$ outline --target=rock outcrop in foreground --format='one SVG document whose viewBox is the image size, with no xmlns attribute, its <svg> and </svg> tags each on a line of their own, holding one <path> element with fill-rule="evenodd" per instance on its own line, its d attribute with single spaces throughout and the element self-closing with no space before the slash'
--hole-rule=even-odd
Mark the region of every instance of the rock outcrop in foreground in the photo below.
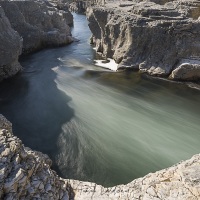
<svg viewBox="0 0 200 200">
<path fill-rule="evenodd" d="M 4 79 L 16 74 L 21 68 L 21 67 L 18 61 L 18 58 L 21 53 L 25 54 L 33 52 L 46 47 L 59 46 L 67 44 L 73 41 L 70 30 L 69 25 L 73 24 L 73 18 L 72 14 L 68 11 L 66 7 L 61 7 L 57 8 L 58 6 L 54 1 L 40 0 L 34 1 L 0 1 L 0 80 Z"/>
<path fill-rule="evenodd" d="M 59 178 L 56 173 L 51 168 L 51 161 L 48 156 L 25 147 L 20 140 L 12 134 L 12 127 L 10 122 L 0 115 L 0 199 L 50 199 L 54 200 L 59 199 L 66 200 L 70 199 L 83 200 L 87 200 L 91 199 L 98 200 L 113 200 L 117 199 L 124 200 L 137 200 L 135 199 L 152 200 L 171 199 L 178 200 L 196 200 L 200 199 L 200 154 L 194 156 L 189 160 L 181 162 L 173 167 L 149 174 L 142 178 L 137 179 L 126 185 L 119 185 L 114 187 L 106 188 L 103 187 L 94 183 L 85 182 L 74 180 L 70 180 Z"/>
<path fill-rule="evenodd" d="M 115 62 L 119 63 L 118 68 L 122 68 L 131 67 L 140 71 L 145 72 L 151 75 L 166 77 L 176 80 L 196 80 L 200 78 L 200 1 L 188 0 L 173 0 L 133 0 L 131 1 L 123 1 L 111 3 L 107 3 L 104 7 L 97 6 L 92 8 L 88 8 L 87 13 L 87 17 L 89 21 L 89 26 L 93 34 L 92 39 L 92 43 L 95 44 L 97 51 L 106 57 L 114 58 Z"/>
<path fill-rule="evenodd" d="M 70 196 L 70 188 L 65 181 L 58 177 L 56 173 L 50 169 L 51 161 L 48 156 L 39 152 L 33 151 L 30 148 L 24 147 L 22 143 L 17 137 L 13 136 L 12 131 L 11 123 L 4 118 L 0 114 L 0 199 L 50 199 L 59 199 L 68 200 Z"/>
</svg>

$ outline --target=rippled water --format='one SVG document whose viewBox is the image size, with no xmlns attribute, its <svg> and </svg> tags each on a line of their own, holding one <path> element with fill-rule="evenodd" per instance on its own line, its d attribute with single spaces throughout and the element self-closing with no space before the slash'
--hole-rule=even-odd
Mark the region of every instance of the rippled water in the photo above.
<svg viewBox="0 0 200 200">
<path fill-rule="evenodd" d="M 200 92 L 189 88 L 184 85 L 151 78 L 132 71 L 126 72 L 112 72 L 95 66 L 93 62 L 95 52 L 89 44 L 90 33 L 84 16 L 75 14 L 75 25 L 72 33 L 81 41 L 65 47 L 41 51 L 22 60 L 24 71 L 19 75 L 0 84 L 0 112 L 13 122 L 14 133 L 21 138 L 25 145 L 48 154 L 54 161 L 54 168 L 63 177 L 96 182 L 108 186 L 127 182 L 151 172 L 167 167 L 183 159 L 187 159 L 196 153 L 200 153 Z"/>
</svg>

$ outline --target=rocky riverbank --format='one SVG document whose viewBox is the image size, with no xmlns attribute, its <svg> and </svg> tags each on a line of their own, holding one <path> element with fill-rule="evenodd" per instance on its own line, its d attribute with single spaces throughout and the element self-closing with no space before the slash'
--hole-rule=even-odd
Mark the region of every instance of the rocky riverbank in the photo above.
<svg viewBox="0 0 200 200">
<path fill-rule="evenodd" d="M 105 6 L 97 6 L 92 8 L 88 8 L 87 13 L 87 17 L 89 21 L 89 26 L 93 35 L 90 41 L 96 46 L 97 52 L 98 52 L 105 57 L 114 59 L 119 64 L 117 69 L 130 67 L 149 74 L 151 75 L 165 77 L 175 80 L 192 81 L 200 79 L 200 37 L 199 33 L 200 29 L 200 2 L 191 0 L 173 1 L 167 0 L 163 1 L 149 0 L 145 1 L 141 0 L 139 1 L 108 2 Z"/>
<path fill-rule="evenodd" d="M 18 58 L 21 53 L 25 54 L 33 52 L 46 47 L 59 46 L 67 44 L 73 41 L 71 34 L 69 25 L 73 24 L 73 18 L 72 14 L 68 11 L 66 7 L 59 6 L 53 1 L 38 0 L 36 1 L 0 1 L 0 45 L 0 80 L 7 78 L 14 75 L 21 70 L 21 66 L 18 61 Z"/>
<path fill-rule="evenodd" d="M 52 162 L 47 155 L 34 151 L 29 148 L 24 146 L 19 138 L 15 137 L 12 132 L 12 124 L 0 114 L 0 199 L 50 199 L 54 200 L 59 199 L 66 200 L 70 199 L 81 200 L 87 200 L 91 199 L 100 200 L 112 200 L 119 199 L 123 200 L 146 199 L 158 200 L 160 199 L 193 200 L 200 198 L 200 155 L 195 155 L 189 160 L 181 162 L 174 166 L 157 172 L 148 174 L 144 177 L 137 179 L 126 185 L 119 185 L 114 187 L 106 188 L 100 185 L 94 183 L 63 179 L 59 177 L 51 168 L 51 164 Z"/>
</svg>

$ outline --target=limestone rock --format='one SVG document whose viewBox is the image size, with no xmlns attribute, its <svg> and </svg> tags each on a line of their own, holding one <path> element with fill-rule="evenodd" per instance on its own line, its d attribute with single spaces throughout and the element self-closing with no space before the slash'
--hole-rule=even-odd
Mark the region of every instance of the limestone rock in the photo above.
<svg viewBox="0 0 200 200">
<path fill-rule="evenodd" d="M 179 163 L 169 168 L 149 174 L 141 178 L 133 180 L 133 181 L 125 185 L 118 185 L 113 187 L 105 188 L 103 186 L 93 183 L 74 180 L 70 180 L 59 178 L 56 173 L 56 172 L 51 169 L 51 161 L 47 155 L 34 151 L 29 148 L 24 146 L 20 140 L 12 134 L 12 124 L 1 115 L 0 116 L 0 199 L 51 199 L 55 200 L 59 199 L 66 200 L 70 199 L 81 200 L 118 200 L 134 200 L 139 199 L 148 200 L 175 199 L 177 200 L 200 199 L 200 154 L 194 156 L 190 159 Z"/>
<path fill-rule="evenodd" d="M 166 0 L 161 1 L 153 0 L 133 0 L 131 1 L 122 1 L 109 2 L 104 6 L 97 6 L 87 9 L 87 17 L 89 22 L 89 26 L 92 32 L 92 43 L 96 46 L 97 52 L 101 53 L 101 56 L 113 58 L 118 64 L 119 62 L 118 68 L 122 68 L 131 67 L 151 75 L 168 77 L 175 68 L 174 74 L 178 71 L 180 72 L 178 63 L 183 59 L 192 60 L 195 56 L 195 59 L 200 59 L 200 2 L 191 0 L 174 1 Z M 199 79 L 200 77 L 196 66 L 187 65 L 180 67 L 186 73 L 190 73 L 190 75 L 181 76 L 181 80 Z M 171 75 L 170 78 L 177 78 L 179 75 Z M 193 70 L 196 75 L 194 78 L 192 74 Z"/>
<path fill-rule="evenodd" d="M 52 0 L 47 1 L 45 0 L 39 0 L 35 1 L 0 1 L 0 81 L 6 78 L 10 77 L 14 75 L 21 70 L 21 66 L 18 61 L 19 55 L 23 52 L 24 54 L 33 52 L 46 47 L 59 46 L 67 44 L 73 41 L 70 30 L 69 25 L 73 24 L 73 17 L 68 8 L 61 4 L 58 5 L 58 1 Z"/>
<path fill-rule="evenodd" d="M 71 190 L 69 186 L 65 184 L 65 182 L 57 176 L 57 175 L 50 167 L 51 165 L 51 161 L 48 156 L 38 152 L 32 150 L 23 146 L 22 142 L 16 137 L 12 134 L 11 129 L 12 131 L 11 123 L 5 119 L 1 114 L 0 116 L 0 199 L 59 199 L 64 199 L 68 200 L 74 196 L 67 192 Z"/>
<path fill-rule="evenodd" d="M 87 9 L 88 8 L 92 6 L 99 5 L 103 5 L 101 6 L 105 5 L 105 0 L 86 0 L 88 1 L 84 0 L 75 0 L 77 1 L 72 1 L 68 6 L 70 11 L 73 12 L 79 13 L 81 14 L 85 14 L 85 13 Z M 65 0 L 60 0 L 63 1 L 67 1 Z"/>
<path fill-rule="evenodd" d="M 200 155 L 195 155 L 189 160 L 181 162 L 169 168 L 159 171 L 155 173 L 151 173 L 141 178 L 137 179 L 126 185 L 119 185 L 114 187 L 106 188 L 103 187 L 94 183 L 84 182 L 73 180 L 67 180 L 74 190 L 76 200 L 87 200 L 91 199 L 98 200 L 116 200 L 114 199 L 133 200 L 139 199 L 148 200 L 157 200 L 166 199 L 186 200 L 190 199 L 193 200 L 200 199 Z"/>
<path fill-rule="evenodd" d="M 191 60 L 182 60 L 172 72 L 170 76 L 171 79 L 180 80 L 185 80 L 189 81 L 198 80 L 200 76 L 200 61 L 198 60 L 193 60 L 189 59 Z"/>
<path fill-rule="evenodd" d="M 78 1 L 70 3 L 69 7 L 70 11 L 78 13 L 85 13 L 86 9 L 87 5 L 86 7 L 86 2 L 81 1 Z"/>
<path fill-rule="evenodd" d="M 14 75 L 19 71 L 21 70 L 21 66 L 18 61 L 18 57 L 21 53 L 22 45 L 22 39 L 16 31 L 12 29 L 10 23 L 3 10 L 1 6 L 0 7 L 0 81 L 4 79 Z"/>
<path fill-rule="evenodd" d="M 73 41 L 68 23 L 71 24 L 72 16 L 68 11 L 60 10 L 55 7 L 51 2 L 43 0 L 38 0 L 36 1 L 0 1 L 0 5 L 2 6 L 4 10 L 6 15 L 10 21 L 12 28 L 18 32 L 23 39 L 23 53 L 29 53 L 45 47 L 54 46 L 58 46 L 70 43 Z M 69 20 L 66 19 L 69 17 Z"/>
</svg>

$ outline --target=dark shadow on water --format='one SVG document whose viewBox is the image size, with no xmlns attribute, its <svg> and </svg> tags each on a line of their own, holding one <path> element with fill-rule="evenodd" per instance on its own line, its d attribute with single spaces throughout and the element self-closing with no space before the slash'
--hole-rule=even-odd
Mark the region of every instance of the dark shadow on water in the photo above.
<svg viewBox="0 0 200 200">
<path fill-rule="evenodd" d="M 94 182 L 107 186 L 112 186 L 118 184 L 127 183 L 135 178 L 168 166 L 199 152 L 199 118 L 200 108 L 199 104 L 200 92 L 190 89 L 186 86 L 149 77 L 130 70 L 113 73 L 107 70 L 98 68 L 93 65 L 94 51 L 89 45 L 88 41 L 90 33 L 86 28 L 87 24 L 84 16 L 77 16 L 72 34 L 81 41 L 60 48 L 44 50 L 22 58 L 21 62 L 24 68 L 23 72 L 13 78 L 0 83 L 0 112 L 8 118 L 13 124 L 14 134 L 18 136 L 26 146 L 49 155 L 53 161 L 55 170 L 62 177 Z"/>
<path fill-rule="evenodd" d="M 51 69 L 59 65 L 58 54 L 62 56 L 62 51 L 53 49 L 49 50 L 45 50 L 29 56 L 21 60 L 21 63 L 24 68 L 23 72 L 12 78 L 5 80 L 0 85 L 0 111 L 6 118 L 12 122 L 14 134 L 20 138 L 24 144 L 24 145 L 47 154 L 54 160 L 55 155 L 58 150 L 57 143 L 58 137 L 62 130 L 62 125 L 70 120 L 74 115 L 73 109 L 69 107 L 67 103 L 72 99 L 58 89 L 55 82 L 56 73 Z M 54 167 L 58 170 L 57 166 Z"/>
</svg>

